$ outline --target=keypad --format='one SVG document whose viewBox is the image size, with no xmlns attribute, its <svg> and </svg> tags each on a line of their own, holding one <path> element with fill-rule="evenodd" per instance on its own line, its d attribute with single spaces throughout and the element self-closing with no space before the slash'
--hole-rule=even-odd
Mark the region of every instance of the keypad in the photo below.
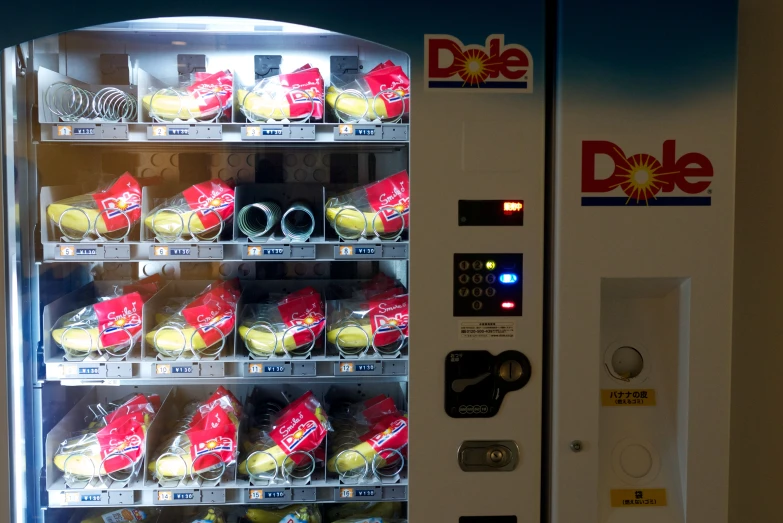
<svg viewBox="0 0 783 523">
<path fill-rule="evenodd" d="M 523 254 L 455 254 L 454 271 L 454 316 L 522 316 L 522 296 Z M 506 273 L 517 275 L 512 283 L 502 283 L 499 275 Z M 514 303 L 513 307 L 503 308 L 502 304 L 508 302 Z"/>
</svg>

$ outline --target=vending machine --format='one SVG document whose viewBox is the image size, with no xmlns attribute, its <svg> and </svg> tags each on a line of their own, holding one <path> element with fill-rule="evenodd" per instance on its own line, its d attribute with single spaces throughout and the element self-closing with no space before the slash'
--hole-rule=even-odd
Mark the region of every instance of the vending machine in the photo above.
<svg viewBox="0 0 783 523">
<path fill-rule="evenodd" d="M 10 520 L 16 522 L 77 523 L 110 522 L 393 523 L 403 522 L 534 523 L 541 520 L 544 359 L 545 105 L 544 0 L 513 8 L 514 18 L 476 21 L 463 12 L 452 33 L 434 31 L 417 17 L 377 30 L 343 23 L 303 24 L 292 6 L 289 20 L 198 17 L 125 19 L 32 39 L 5 49 L 2 58 L 4 215 L 10 452 Z"/>
</svg>

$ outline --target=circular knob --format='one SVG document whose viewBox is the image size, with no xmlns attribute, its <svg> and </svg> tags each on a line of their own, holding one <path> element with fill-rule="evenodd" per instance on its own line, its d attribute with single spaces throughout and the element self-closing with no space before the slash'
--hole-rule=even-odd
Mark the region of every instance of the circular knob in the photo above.
<svg viewBox="0 0 783 523">
<path fill-rule="evenodd" d="M 502 379 L 508 382 L 512 382 L 517 381 L 521 377 L 523 372 L 522 367 L 517 361 L 511 360 L 502 363 L 499 370 L 499 374 Z"/>
<path fill-rule="evenodd" d="M 503 457 L 503 453 L 499 450 L 492 450 L 490 454 L 490 460 L 495 463 L 498 463 L 502 461 Z"/>
</svg>

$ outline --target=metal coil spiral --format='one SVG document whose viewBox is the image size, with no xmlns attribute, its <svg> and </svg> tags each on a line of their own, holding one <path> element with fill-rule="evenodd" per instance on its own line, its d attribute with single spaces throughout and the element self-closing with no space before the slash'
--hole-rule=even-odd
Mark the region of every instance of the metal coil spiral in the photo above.
<svg viewBox="0 0 783 523">
<path fill-rule="evenodd" d="M 117 88 L 111 87 L 103 88 L 96 93 L 80 87 L 62 82 L 55 82 L 47 88 L 43 98 L 46 108 L 63 121 L 74 122 L 84 119 L 89 120 L 99 119 L 107 122 L 132 121 L 137 119 L 137 101 L 136 97 Z"/>
<path fill-rule="evenodd" d="M 243 234 L 252 239 L 260 237 L 266 234 L 272 230 L 281 218 L 281 209 L 276 203 L 270 202 L 258 202 L 243 207 L 239 212 L 237 216 L 237 221 L 238 227 Z"/>
<path fill-rule="evenodd" d="M 315 228 L 315 217 L 307 204 L 303 203 L 295 203 L 290 206 L 283 215 L 281 221 L 281 228 L 284 235 L 291 240 L 304 242 L 308 240 L 313 233 Z"/>
</svg>

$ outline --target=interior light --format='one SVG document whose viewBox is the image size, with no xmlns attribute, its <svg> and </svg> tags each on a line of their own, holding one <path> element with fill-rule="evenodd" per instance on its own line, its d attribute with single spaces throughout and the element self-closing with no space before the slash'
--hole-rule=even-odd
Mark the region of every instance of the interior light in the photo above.
<svg viewBox="0 0 783 523">
<path fill-rule="evenodd" d="M 505 284 L 512 284 L 517 282 L 518 278 L 517 274 L 511 273 L 504 273 L 499 276 L 499 279 L 500 283 Z"/>
<path fill-rule="evenodd" d="M 515 307 L 515 303 L 510 301 L 504 301 L 506 302 L 502 302 L 501 306 L 505 309 L 512 309 Z"/>
<path fill-rule="evenodd" d="M 496 263 L 492 260 L 488 260 L 485 265 L 487 270 L 494 270 L 496 267 Z"/>
</svg>

